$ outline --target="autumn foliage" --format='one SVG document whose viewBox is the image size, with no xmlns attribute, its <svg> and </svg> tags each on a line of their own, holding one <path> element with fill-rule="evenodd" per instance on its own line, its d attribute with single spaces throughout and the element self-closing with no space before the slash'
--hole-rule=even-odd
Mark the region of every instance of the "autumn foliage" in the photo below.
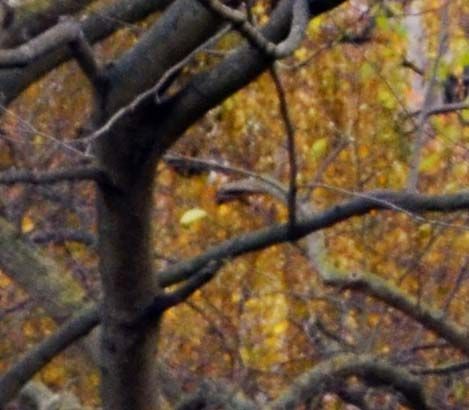
<svg viewBox="0 0 469 410">
<path fill-rule="evenodd" d="M 299 409 L 394 409 L 417 408 L 404 388 L 393 384 L 402 371 L 423 393 L 430 409 L 469 409 L 469 381 L 468 368 L 469 226 L 467 192 L 469 177 L 469 132 L 467 107 L 441 112 L 443 83 L 451 72 L 460 77 L 469 62 L 469 5 L 464 1 L 350 1 L 310 21 L 303 41 L 292 55 L 275 63 L 275 74 L 267 70 L 247 86 L 229 96 L 188 129 L 156 164 L 151 215 L 151 253 L 154 272 L 161 272 L 243 234 L 291 221 L 291 155 L 296 156 L 296 213 L 299 221 L 332 210 L 336 205 L 361 200 L 373 202 L 366 212 L 357 212 L 317 232 L 255 248 L 253 252 L 221 257 L 219 270 L 190 296 L 163 313 L 155 346 L 154 362 L 166 372 L 159 383 L 160 408 L 189 409 L 190 401 L 202 390 L 267 409 L 301 375 L 318 370 L 317 383 L 324 383 L 314 396 L 293 403 Z M 1 186 L 1 220 L 13 233 L 0 233 L 0 377 L 27 352 L 51 334 L 85 302 L 100 303 L 103 293 L 100 275 L 99 218 L 95 210 L 96 192 L 94 181 L 68 181 L 55 184 L 9 184 Z M 15 170 L 60 170 L 94 163 L 92 144 L 85 139 L 92 131 L 93 96 L 89 82 L 76 61 L 70 60 L 30 83 L 20 95 L 2 105 L 0 144 L 0 178 Z M 75 344 L 42 368 L 33 378 L 58 393 L 71 392 L 85 407 L 100 408 L 100 372 L 82 343 Z M 34 279 L 18 279 L 8 270 L 9 258 L 28 258 L 27 250 L 47 260 L 64 283 L 57 306 L 69 306 L 55 316 L 32 291 Z M 198 73 L 213 69 L 246 41 L 243 33 L 232 28 L 184 63 L 162 98 L 178 94 Z M 109 64 L 137 44 L 153 24 L 166 15 L 164 9 L 137 21 L 120 21 L 116 32 L 92 47 L 100 64 Z M 246 1 L 254 27 L 268 23 L 275 1 Z M 447 204 L 413 209 L 410 200 L 419 195 L 452 196 L 462 203 L 456 210 Z M 77 21 L 105 11 L 114 1 L 93 1 L 76 11 Z M 288 108 L 288 119 L 281 111 L 274 75 L 278 75 Z M 288 149 L 285 122 L 289 119 L 294 128 L 295 152 Z M 37 13 L 45 5 L 33 0 L 20 7 L 23 12 Z M 410 195 L 406 198 L 386 196 L 391 191 Z M 19 252 L 13 237 L 25 244 L 25 251 Z M 331 375 L 340 374 L 334 383 L 323 382 Z M 178 288 L 176 281 L 165 288 L 168 293 Z"/>
</svg>

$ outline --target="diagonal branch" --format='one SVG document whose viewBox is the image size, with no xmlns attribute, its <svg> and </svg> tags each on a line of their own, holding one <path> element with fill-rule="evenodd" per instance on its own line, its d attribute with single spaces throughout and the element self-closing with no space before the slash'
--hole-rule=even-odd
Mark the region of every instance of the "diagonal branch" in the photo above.
<svg viewBox="0 0 469 410">
<path fill-rule="evenodd" d="M 210 261 L 207 265 L 186 281 L 177 289 L 164 295 L 163 302 L 165 310 L 185 301 L 196 291 L 212 279 L 215 274 L 221 267 L 223 263 L 219 261 Z"/>
<path fill-rule="evenodd" d="M 63 20 L 48 30 L 27 42 L 13 49 L 0 50 L 0 67 L 5 68 L 22 67 L 26 66 L 41 57 L 65 45 L 69 45 L 72 52 L 83 71 L 94 86 L 97 88 L 102 80 L 101 70 L 96 61 L 92 50 L 85 37 L 81 26 L 79 23 L 69 19 Z"/>
<path fill-rule="evenodd" d="M 238 175 L 248 177 L 248 178 L 258 180 L 264 184 L 269 186 L 274 193 L 269 192 L 272 196 L 285 200 L 287 194 L 284 186 L 276 180 L 268 176 L 262 175 L 242 168 L 224 164 L 212 160 L 172 154 L 167 154 L 162 158 L 167 164 L 176 168 L 185 169 L 192 169 L 196 171 L 206 172 L 213 171 L 220 172 L 229 175 Z"/>
<path fill-rule="evenodd" d="M 97 306 L 91 306 L 83 309 L 77 314 L 67 321 L 55 332 L 50 336 L 46 338 L 26 354 L 14 365 L 0 377 L 0 409 L 13 398 L 28 380 L 58 354 L 80 338 L 86 336 L 101 320 Z M 192 294 L 210 280 L 221 266 L 219 262 L 212 261 L 202 269 L 197 272 L 176 290 L 160 295 L 156 295 L 153 303 L 143 309 L 141 313 L 128 326 L 146 326 L 154 320 L 160 317 L 165 311 L 189 298 Z"/>
<path fill-rule="evenodd" d="M 97 309 L 94 307 L 82 309 L 84 310 L 63 324 L 58 330 L 27 353 L 12 367 L 0 377 L 0 408 L 3 408 L 18 392 L 27 381 L 53 358 L 73 342 L 89 333 L 93 327 L 99 323 L 99 317 Z"/>
<path fill-rule="evenodd" d="M 158 126 L 149 138 L 157 155 L 162 154 L 193 124 L 204 115 L 207 111 L 221 103 L 223 100 L 248 84 L 270 67 L 272 63 L 272 58 L 266 58 L 266 54 L 249 44 L 245 44 L 231 53 L 221 62 L 209 70 L 193 76 L 186 86 L 173 96 L 165 107 L 164 115 L 161 115 L 161 107 L 155 107 L 153 118 L 159 118 L 153 123 Z M 259 30 L 263 36 L 273 42 L 279 42 L 287 36 L 291 29 L 291 22 L 292 0 L 281 0 L 277 5 L 271 15 L 269 22 Z M 309 12 L 308 17 L 315 17 L 342 4 L 346 0 L 330 0 L 309 2 Z"/>
<path fill-rule="evenodd" d="M 223 263 L 222 262 L 213 260 L 208 262 L 206 266 L 196 272 L 175 290 L 165 293 L 156 296 L 153 302 L 148 306 L 143 309 L 143 313 L 136 318 L 134 322 L 139 326 L 150 323 L 161 316 L 165 311 L 185 301 L 196 291 L 202 287 L 212 279 L 218 270 L 222 267 Z"/>
<path fill-rule="evenodd" d="M 128 104 L 120 108 L 101 126 L 90 134 L 73 142 L 92 142 L 102 137 L 120 125 L 120 123 L 136 112 L 150 100 L 153 102 L 160 102 L 160 93 L 167 83 L 172 77 L 178 73 L 195 58 L 197 54 L 212 45 L 224 35 L 228 31 L 228 27 L 225 27 L 191 52 L 175 65 L 169 68 L 153 86 L 138 95 Z"/>
<path fill-rule="evenodd" d="M 455 373 L 462 372 L 469 370 L 469 361 L 462 361 L 464 362 L 454 363 L 437 367 L 427 368 L 420 368 L 410 369 L 413 374 L 425 376 L 447 376 Z"/>
<path fill-rule="evenodd" d="M 427 329 L 434 332 L 447 341 L 453 346 L 469 356 L 469 341 L 467 337 L 467 330 L 445 316 L 445 309 L 439 310 L 425 304 L 404 292 L 391 283 L 370 272 L 344 272 L 330 266 L 326 257 L 326 252 L 320 232 L 317 232 L 307 237 L 304 245 L 307 255 L 325 284 L 341 289 L 352 289 L 359 290 L 393 307 L 419 323 Z M 257 189 L 272 195 L 268 187 L 257 184 Z M 311 208 L 308 204 L 302 204 L 301 209 L 302 213 Z M 461 272 L 464 273 L 464 267 Z"/>
<path fill-rule="evenodd" d="M 70 21 L 58 24 L 26 43 L 16 48 L 0 50 L 0 65 L 2 68 L 21 67 L 29 64 L 38 58 L 57 48 L 62 45 L 71 43 L 72 41 L 76 41 L 81 34 L 81 28 L 79 24 Z"/>
<path fill-rule="evenodd" d="M 402 312 L 419 323 L 427 329 L 434 332 L 447 341 L 454 347 L 458 349 L 469 357 L 469 341 L 467 337 L 467 330 L 445 317 L 445 312 L 441 310 L 432 308 L 426 304 L 423 303 L 416 298 L 407 294 L 391 283 L 374 274 L 365 272 L 348 274 L 335 270 L 329 268 L 322 271 L 321 276 L 325 284 L 334 286 L 341 289 L 352 289 L 359 290 L 382 301 L 388 305 Z"/>
<path fill-rule="evenodd" d="M 434 106 L 428 109 L 427 113 L 427 117 L 456 112 L 469 109 L 469 104 L 465 102 L 458 102 L 456 103 L 451 103 L 439 105 Z M 422 110 L 418 110 L 409 114 L 412 116 L 417 116 L 421 114 Z"/>
<path fill-rule="evenodd" d="M 294 239 L 300 239 L 309 234 L 328 227 L 355 216 L 362 216 L 373 210 L 391 210 L 413 214 L 423 212 L 451 212 L 469 209 L 469 191 L 464 191 L 455 194 L 441 195 L 425 195 L 414 193 L 386 191 L 373 191 L 366 194 L 333 206 L 320 213 L 313 213 L 298 222 L 295 230 Z M 268 246 L 292 240 L 287 224 L 278 224 L 238 236 L 213 247 L 204 253 L 193 258 L 173 265 L 167 269 L 158 273 L 158 279 L 162 286 L 168 286 L 187 279 L 192 273 L 202 269 L 210 260 L 221 261 L 227 261 L 246 253 L 267 248 Z"/>
<path fill-rule="evenodd" d="M 97 244 L 97 237 L 91 233 L 84 230 L 63 228 L 61 229 L 57 229 L 34 231 L 28 235 L 28 239 L 37 244 L 45 244 L 50 243 L 59 244 L 63 244 L 67 242 L 76 242 L 90 247 L 95 248 Z"/>
<path fill-rule="evenodd" d="M 165 287 L 185 281 L 175 291 L 156 296 L 153 304 L 143 309 L 143 314 L 139 315 L 130 325 L 145 325 L 144 320 L 153 318 L 178 303 L 183 301 L 213 277 L 218 269 L 231 259 L 246 253 L 266 248 L 271 245 L 291 240 L 287 223 L 266 228 L 236 237 L 210 249 L 206 252 L 189 260 L 175 264 L 168 269 L 159 273 L 157 277 L 161 285 Z M 451 212 L 465 209 L 469 209 L 469 192 L 464 192 L 457 194 L 434 196 L 397 192 L 375 192 L 366 197 L 359 197 L 331 208 L 321 213 L 310 215 L 299 222 L 294 236 L 298 239 L 310 233 L 329 226 L 354 216 L 362 215 L 372 210 L 401 209 L 411 212 L 432 211 Z M 85 334 L 98 323 L 99 319 L 96 308 L 91 309 L 72 320 L 61 329 L 67 335 L 62 337 L 52 335 L 60 341 L 44 341 L 39 350 L 46 349 L 49 358 L 72 342 L 78 337 Z M 24 365 L 28 372 L 35 373 L 46 362 L 37 360 L 38 365 L 34 371 L 31 367 Z M 73 337 L 71 331 L 65 331 L 68 327 L 76 329 L 77 323 L 82 323 L 76 332 L 77 336 Z M 20 377 L 18 372 L 15 377 Z"/>
</svg>

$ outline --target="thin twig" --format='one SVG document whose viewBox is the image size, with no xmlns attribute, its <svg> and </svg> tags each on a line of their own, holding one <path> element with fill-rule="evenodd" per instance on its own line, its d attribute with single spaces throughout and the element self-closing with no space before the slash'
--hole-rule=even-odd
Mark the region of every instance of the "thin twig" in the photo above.
<svg viewBox="0 0 469 410">
<path fill-rule="evenodd" d="M 454 373 L 465 371 L 469 370 L 469 361 L 463 361 L 465 362 L 451 364 L 449 365 L 431 368 L 419 368 L 411 369 L 411 373 L 420 375 L 425 376 L 447 376 Z"/>
<path fill-rule="evenodd" d="M 451 304 L 456 294 L 459 290 L 466 276 L 466 275 L 469 271 L 469 257 L 466 257 L 455 281 L 450 293 L 448 295 L 442 309 L 445 313 L 448 311 Z"/>
<path fill-rule="evenodd" d="M 427 110 L 427 117 L 433 116 L 441 114 L 446 114 L 460 111 L 469 109 L 469 104 L 466 102 L 459 102 L 455 103 L 452 103 L 435 106 Z M 422 110 L 418 110 L 409 114 L 412 116 L 417 116 L 422 114 Z"/>
<path fill-rule="evenodd" d="M 287 202 L 290 230 L 294 232 L 297 217 L 296 214 L 297 180 L 297 175 L 298 169 L 296 157 L 295 136 L 295 131 L 289 111 L 286 97 L 286 93 L 275 65 L 275 63 L 270 69 L 270 74 L 274 82 L 278 96 L 280 113 L 284 124 L 287 138 L 287 147 L 289 163 L 289 186 Z"/>
</svg>

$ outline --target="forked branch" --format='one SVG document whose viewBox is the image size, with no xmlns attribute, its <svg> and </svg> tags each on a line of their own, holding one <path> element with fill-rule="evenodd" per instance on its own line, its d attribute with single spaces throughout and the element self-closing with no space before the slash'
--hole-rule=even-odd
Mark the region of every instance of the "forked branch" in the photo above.
<svg viewBox="0 0 469 410">
<path fill-rule="evenodd" d="M 62 46 L 68 45 L 81 68 L 90 81 L 95 87 L 99 86 L 102 80 L 101 75 L 101 69 L 96 61 L 92 50 L 84 35 L 83 31 L 79 23 L 67 18 L 31 40 L 15 48 L 0 50 L 0 67 L 6 68 L 23 67 L 28 65 L 37 59 L 53 51 Z"/>
<path fill-rule="evenodd" d="M 243 13 L 233 9 L 223 4 L 217 0 L 197 0 L 224 19 L 229 22 L 255 47 L 274 60 L 284 58 L 292 54 L 300 44 L 304 36 L 310 17 L 309 9 L 307 0 L 294 0 L 292 10 L 292 19 L 289 34 L 283 41 L 278 44 L 273 43 L 263 36 L 261 32 L 254 27 L 249 21 L 249 17 Z"/>
</svg>

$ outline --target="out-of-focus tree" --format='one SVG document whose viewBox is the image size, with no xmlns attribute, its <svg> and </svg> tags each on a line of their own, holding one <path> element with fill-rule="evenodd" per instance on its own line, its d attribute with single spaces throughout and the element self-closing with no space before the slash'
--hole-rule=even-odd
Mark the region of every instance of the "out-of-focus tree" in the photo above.
<svg viewBox="0 0 469 410">
<path fill-rule="evenodd" d="M 467 92 L 469 7 L 465 1 L 225 0 L 30 0 L 0 3 L 5 22 L 0 37 L 0 90 L 1 94 L 0 181 L 2 192 L 0 223 L 0 406 L 48 409 L 245 409 L 386 408 L 449 409 L 469 407 L 467 294 L 469 267 L 469 192 L 469 140 Z"/>
</svg>

